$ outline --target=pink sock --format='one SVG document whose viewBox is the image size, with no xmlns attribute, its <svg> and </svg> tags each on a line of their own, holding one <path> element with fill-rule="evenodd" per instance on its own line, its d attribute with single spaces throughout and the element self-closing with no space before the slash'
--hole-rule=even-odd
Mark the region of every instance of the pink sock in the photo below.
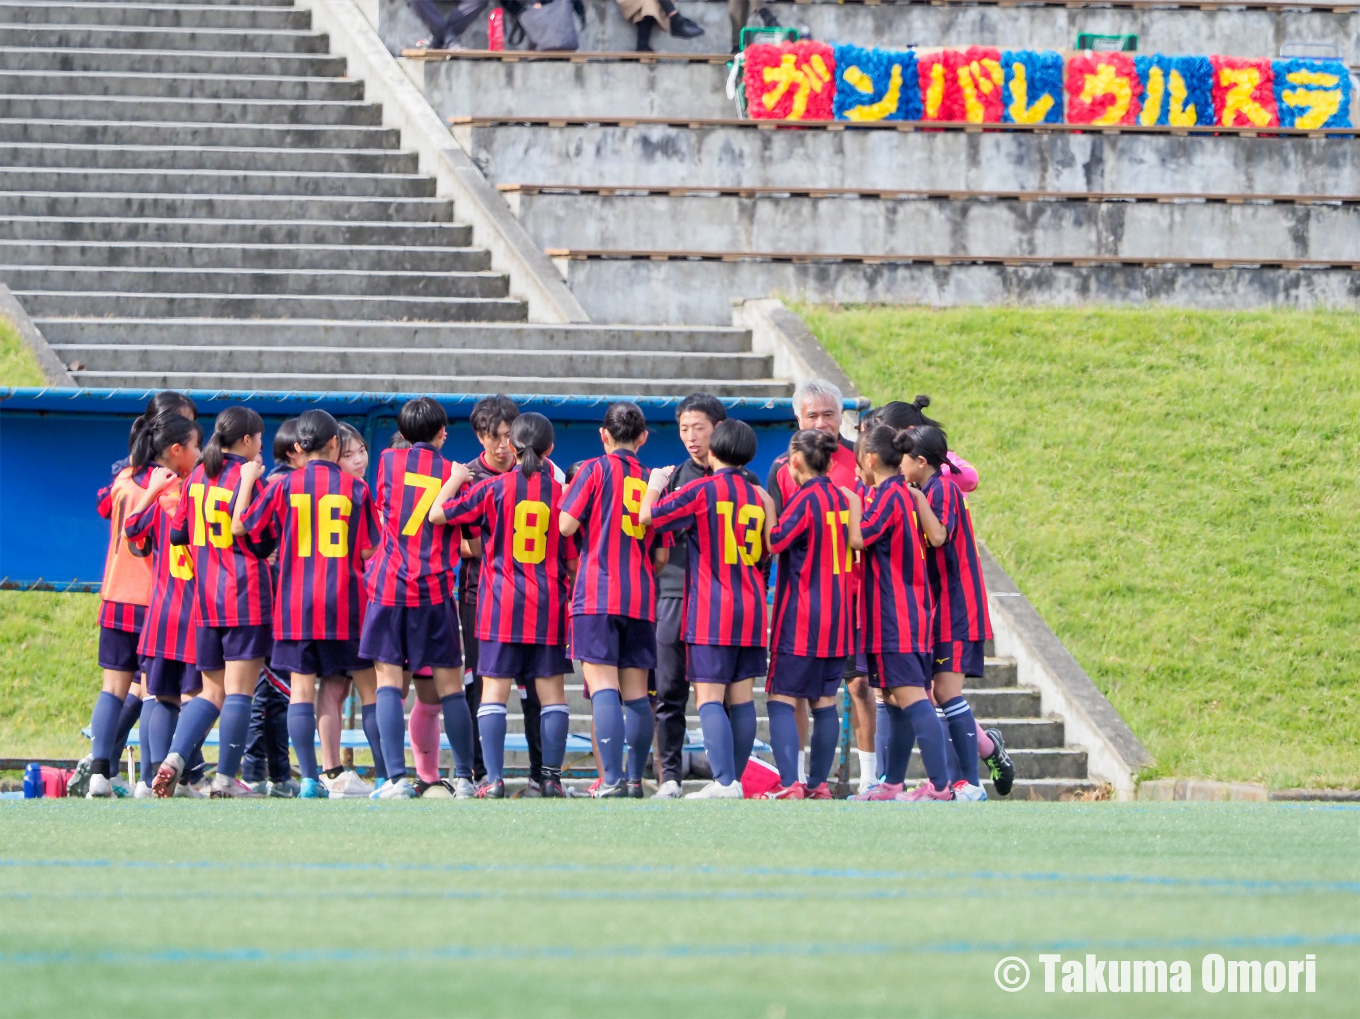
<svg viewBox="0 0 1360 1019">
<path fill-rule="evenodd" d="M 439 770 L 440 732 L 442 716 L 441 704 L 428 704 L 417 700 L 411 712 L 409 723 L 410 739 L 417 775 L 422 782 L 434 783 L 440 780 Z"/>
<path fill-rule="evenodd" d="M 984 760 L 992 755 L 995 749 L 994 743 L 991 739 L 981 728 L 977 728 L 976 732 L 979 758 Z"/>
</svg>

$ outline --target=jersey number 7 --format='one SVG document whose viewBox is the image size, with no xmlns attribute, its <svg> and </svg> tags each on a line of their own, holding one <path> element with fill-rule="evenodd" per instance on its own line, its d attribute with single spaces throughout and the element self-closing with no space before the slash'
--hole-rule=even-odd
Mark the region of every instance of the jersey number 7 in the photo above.
<svg viewBox="0 0 1360 1019">
<path fill-rule="evenodd" d="M 442 481 L 433 477 L 418 474 L 406 473 L 404 477 L 404 484 L 420 490 L 411 514 L 401 529 L 402 536 L 411 536 L 416 534 L 427 520 L 428 514 L 442 485 Z"/>
</svg>

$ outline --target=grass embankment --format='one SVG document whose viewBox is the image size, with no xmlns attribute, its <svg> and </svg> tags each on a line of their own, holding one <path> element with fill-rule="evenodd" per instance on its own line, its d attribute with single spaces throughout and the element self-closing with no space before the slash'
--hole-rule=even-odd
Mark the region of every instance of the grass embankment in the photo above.
<svg viewBox="0 0 1360 1019">
<path fill-rule="evenodd" d="M 927 392 L 956 449 L 980 469 L 982 483 L 971 504 L 979 534 L 1157 759 L 1156 774 L 1264 782 L 1272 786 L 1360 786 L 1360 438 L 1355 428 L 1360 384 L 1360 316 L 1337 313 L 1201 313 L 1176 310 L 844 309 L 804 307 L 800 312 L 847 372 L 875 403 Z"/>
<path fill-rule="evenodd" d="M 0 386 L 8 387 L 31 386 L 42 386 L 45 382 L 45 378 L 30 350 L 23 343 L 17 330 L 8 319 L 0 317 Z"/>
</svg>

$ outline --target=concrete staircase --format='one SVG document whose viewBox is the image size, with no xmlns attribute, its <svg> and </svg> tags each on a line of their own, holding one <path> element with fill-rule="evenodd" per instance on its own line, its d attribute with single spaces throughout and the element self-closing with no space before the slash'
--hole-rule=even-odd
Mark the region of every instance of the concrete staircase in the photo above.
<svg viewBox="0 0 1360 1019">
<path fill-rule="evenodd" d="M 328 37 L 311 30 L 311 14 L 284 0 L 117 3 L 112 0 L 0 0 L 0 274 L 80 385 L 240 389 L 675 394 L 705 387 L 724 395 L 766 397 L 789 393 L 766 357 L 752 353 L 750 335 L 740 330 L 531 325 L 522 301 L 455 213 L 375 104 L 364 100 L 364 82 L 345 78 L 345 60 L 328 52 Z"/>
</svg>

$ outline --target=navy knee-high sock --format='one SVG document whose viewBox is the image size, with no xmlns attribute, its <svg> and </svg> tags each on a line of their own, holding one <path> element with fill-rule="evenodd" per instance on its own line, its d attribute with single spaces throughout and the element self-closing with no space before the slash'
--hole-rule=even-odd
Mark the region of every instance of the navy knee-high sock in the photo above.
<svg viewBox="0 0 1360 1019">
<path fill-rule="evenodd" d="M 91 724 L 92 752 L 93 759 L 91 769 L 92 773 L 107 777 L 112 774 L 110 767 L 116 736 L 118 720 L 123 706 L 123 701 L 115 695 L 106 691 L 101 691 L 97 698 L 92 714 Z"/>
<path fill-rule="evenodd" d="M 149 786 L 154 778 L 154 771 L 151 767 L 152 760 L 151 749 L 150 727 L 154 716 L 161 707 L 160 702 L 153 698 L 147 698 L 142 704 L 139 733 L 140 780 Z"/>
<path fill-rule="evenodd" d="M 483 760 L 487 770 L 487 782 L 494 782 L 503 779 L 504 748 L 507 725 L 507 705 L 484 701 L 479 705 L 477 721 L 483 756 Z"/>
<path fill-rule="evenodd" d="M 293 703 L 288 706 L 287 717 L 288 731 L 293 748 L 298 760 L 300 775 L 305 779 L 316 779 L 318 775 L 315 746 L 316 728 L 315 706 L 310 703 Z"/>
<path fill-rule="evenodd" d="M 807 788 L 814 789 L 827 781 L 834 759 L 840 733 L 840 721 L 837 708 L 833 705 L 813 710 L 812 729 L 810 740 L 811 751 L 807 771 Z"/>
<path fill-rule="evenodd" d="M 936 712 L 942 729 L 944 733 L 945 745 L 945 764 L 948 784 L 951 786 L 962 778 L 962 770 L 959 763 L 959 755 L 953 743 L 948 725 L 942 710 L 937 705 Z"/>
<path fill-rule="evenodd" d="M 788 789 L 797 782 L 798 735 L 793 705 L 781 701 L 769 700 L 767 704 L 770 740 L 780 778 L 780 785 Z"/>
<path fill-rule="evenodd" d="M 473 774 L 474 754 L 474 742 L 472 718 L 465 692 L 460 692 L 441 698 L 441 703 L 446 736 L 450 744 L 454 761 L 455 777 L 471 779 Z"/>
<path fill-rule="evenodd" d="M 381 734 L 377 723 L 377 704 L 361 705 L 361 724 L 370 748 L 374 763 L 374 773 L 377 778 L 384 779 L 388 778 L 386 763 L 382 748 Z"/>
<path fill-rule="evenodd" d="M 152 766 L 152 777 L 154 778 L 155 770 L 169 753 L 173 737 L 176 732 L 181 711 L 180 706 L 167 704 L 158 700 L 148 725 L 148 733 L 150 753 L 149 760 Z"/>
<path fill-rule="evenodd" d="M 970 706 L 964 697 L 960 695 L 942 705 L 950 735 L 956 754 L 962 777 L 972 785 L 979 785 L 976 722 Z"/>
<path fill-rule="evenodd" d="M 631 781 L 641 781 L 645 768 L 647 758 L 652 746 L 654 731 L 654 722 L 650 701 L 646 696 L 623 703 L 625 718 L 625 741 L 628 747 L 627 776 Z"/>
<path fill-rule="evenodd" d="M 732 733 L 734 776 L 739 781 L 743 775 L 754 745 L 757 725 L 756 712 L 754 702 L 732 705 L 728 710 Z"/>
<path fill-rule="evenodd" d="M 623 749 L 625 730 L 621 698 L 618 690 L 604 689 L 592 694 L 592 709 L 595 725 L 596 739 L 604 772 L 603 781 L 611 785 L 623 779 Z"/>
<path fill-rule="evenodd" d="M 922 700 L 913 703 L 907 710 L 926 771 L 935 789 L 941 791 L 948 787 L 948 772 L 946 764 L 946 732 L 930 700 Z"/>
<path fill-rule="evenodd" d="M 252 696 L 245 694 L 230 694 L 225 697 L 219 723 L 219 761 L 217 771 L 219 775 L 224 774 L 233 779 L 237 776 L 246 745 L 252 702 Z"/>
<path fill-rule="evenodd" d="M 169 750 L 169 752 L 178 754 L 187 762 L 194 749 L 202 744 L 219 715 L 219 708 L 206 698 L 199 696 L 192 699 L 180 711 Z"/>
<path fill-rule="evenodd" d="M 132 727 L 138 722 L 142 708 L 141 697 L 130 693 L 124 700 L 119 717 L 112 754 L 110 761 L 111 775 L 116 776 L 121 773 L 121 763 Z"/>
<path fill-rule="evenodd" d="M 540 723 L 544 773 L 550 776 L 560 778 L 569 726 L 569 710 L 566 704 L 550 704 L 541 706 Z"/>
<path fill-rule="evenodd" d="M 886 773 L 889 751 L 889 739 L 890 725 L 887 701 L 878 703 L 876 714 L 875 747 L 878 774 L 873 778 L 882 778 Z"/>
<path fill-rule="evenodd" d="M 915 733 L 910 712 L 890 704 L 885 705 L 888 725 L 887 759 L 882 768 L 885 782 L 893 784 L 901 784 L 904 780 L 909 764 L 912 747 L 915 741 Z"/>
<path fill-rule="evenodd" d="M 406 777 L 405 748 L 405 725 L 404 702 L 401 690 L 396 687 L 381 686 L 377 691 L 375 715 L 380 736 L 380 745 L 376 750 L 382 754 L 389 780 L 395 782 Z"/>
<path fill-rule="evenodd" d="M 701 705 L 698 712 L 704 740 L 705 749 L 714 778 L 721 785 L 728 785 L 735 781 L 735 768 L 733 756 L 733 737 L 732 726 L 726 710 L 721 702 L 713 701 Z"/>
</svg>

